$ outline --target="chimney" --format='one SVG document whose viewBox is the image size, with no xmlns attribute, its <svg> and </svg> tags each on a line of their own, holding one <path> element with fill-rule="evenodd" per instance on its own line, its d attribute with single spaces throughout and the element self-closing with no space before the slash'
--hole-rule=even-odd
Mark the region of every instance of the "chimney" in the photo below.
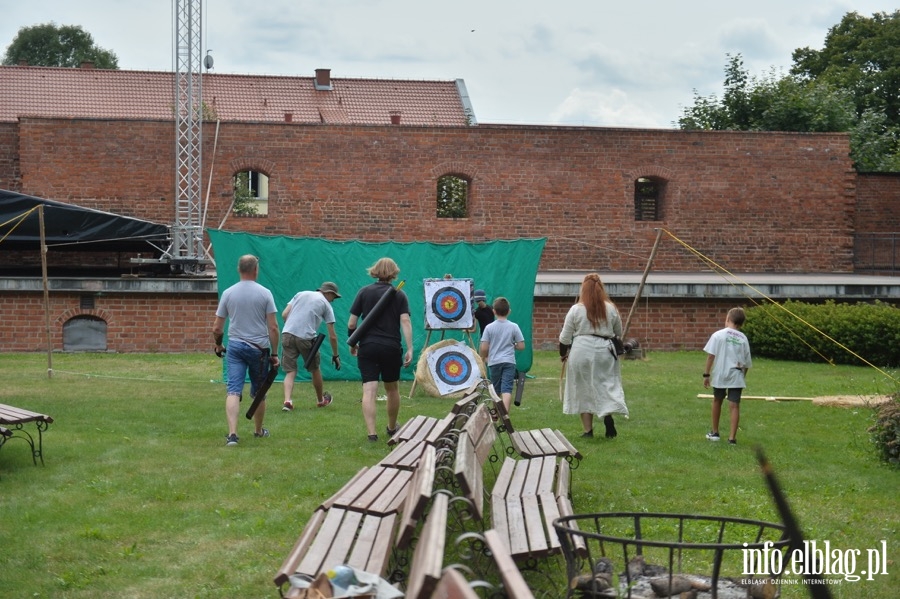
<svg viewBox="0 0 900 599">
<path fill-rule="evenodd" d="M 93 61 L 82 61 L 80 65 L 80 68 L 85 69 L 92 69 L 96 66 L 95 65 Z"/>
<path fill-rule="evenodd" d="M 401 121 L 401 111 L 397 110 L 389 111 L 390 119 L 390 123 L 393 125 L 399 125 Z"/>
<path fill-rule="evenodd" d="M 315 70 L 315 89 L 321 91 L 329 91 L 333 89 L 330 74 L 330 69 L 319 68 Z"/>
<path fill-rule="evenodd" d="M 292 116 L 293 118 L 292 112 L 285 112 L 284 115 L 284 122 L 289 123 L 293 122 L 292 121 Z"/>
<path fill-rule="evenodd" d="M 24 59 L 20 59 L 18 62 L 18 66 L 28 66 L 28 61 Z"/>
</svg>

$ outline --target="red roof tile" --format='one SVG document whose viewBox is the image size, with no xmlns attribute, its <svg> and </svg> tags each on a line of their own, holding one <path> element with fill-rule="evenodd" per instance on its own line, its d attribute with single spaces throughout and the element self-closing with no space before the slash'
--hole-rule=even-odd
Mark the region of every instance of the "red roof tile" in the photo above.
<svg viewBox="0 0 900 599">
<path fill-rule="evenodd" d="M 372 125 L 390 124 L 392 113 L 400 112 L 400 125 L 463 126 L 467 124 L 467 107 L 459 86 L 463 81 L 428 81 L 331 78 L 332 90 L 325 91 L 314 88 L 315 77 L 259 76 L 255 75 L 203 74 L 202 85 L 204 101 L 222 121 L 263 122 L 283 122 L 291 112 L 291 122 Z M 20 117 L 137 119 L 142 120 L 171 120 L 173 115 L 175 77 L 171 72 L 137 71 L 16 66 L 0 66 L 0 122 L 14 122 Z"/>
</svg>

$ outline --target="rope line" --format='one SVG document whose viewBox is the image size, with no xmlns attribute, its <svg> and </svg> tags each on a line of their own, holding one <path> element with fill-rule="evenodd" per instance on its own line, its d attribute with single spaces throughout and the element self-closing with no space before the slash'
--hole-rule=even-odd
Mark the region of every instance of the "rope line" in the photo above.
<svg viewBox="0 0 900 599">
<path fill-rule="evenodd" d="M 700 252 L 664 228 L 665 233 L 707 264 L 738 281 L 744 286 L 751 289 L 773 305 L 788 314 L 840 348 L 858 359 L 894 382 L 900 382 L 897 378 L 880 368 L 801 317 L 795 314 L 753 286 Z M 776 319 L 787 330 L 830 364 L 834 365 L 833 361 L 827 358 L 810 345 L 804 341 L 780 321 Z M 745 297 L 757 305 L 761 305 L 753 298 L 744 292 Z M 732 281 L 732 286 L 737 287 Z"/>
</svg>

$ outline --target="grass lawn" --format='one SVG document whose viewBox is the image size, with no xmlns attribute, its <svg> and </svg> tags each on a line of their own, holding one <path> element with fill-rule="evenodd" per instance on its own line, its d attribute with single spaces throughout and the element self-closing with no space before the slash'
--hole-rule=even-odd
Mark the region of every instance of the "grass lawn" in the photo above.
<svg viewBox="0 0 900 599">
<path fill-rule="evenodd" d="M 91 598 L 278 597 L 272 579 L 312 511 L 363 466 L 370 465 L 388 452 L 385 442 L 368 443 L 359 406 L 359 382 L 326 382 L 336 402 L 317 410 L 308 382 L 294 388 L 295 412 L 281 413 L 282 386 L 273 385 L 266 422 L 271 438 L 253 439 L 251 423 L 241 416 L 240 446 L 226 449 L 221 361 L 211 355 L 54 354 L 52 378 L 48 378 L 46 354 L 0 354 L 0 402 L 49 414 L 56 420 L 44 435 L 45 466 L 33 466 L 27 444 L 11 439 L 0 451 L 0 597 Z M 743 400 L 738 446 L 708 442 L 709 400 L 698 398 L 705 357 L 701 352 L 651 353 L 645 360 L 622 363 L 630 420 L 617 418 L 618 438 L 582 440 L 577 417 L 563 416 L 558 398 L 559 362 L 554 352 L 537 352 L 522 406 L 511 411 L 519 428 L 555 427 L 572 439 L 586 457 L 573 473 L 573 497 L 576 513 L 628 511 L 689 513 L 780 521 L 755 459 L 754 445 L 763 446 L 807 538 L 840 550 L 861 550 L 855 571 L 865 570 L 867 550 L 887 546 L 887 574 L 829 587 L 834 598 L 895 599 L 900 587 L 900 473 L 878 462 L 866 431 L 872 420 L 872 409 L 824 407 L 804 401 Z M 746 395 L 798 397 L 883 394 L 897 391 L 897 384 L 869 368 L 779 362 L 755 359 Z M 415 414 L 445 416 L 450 402 L 422 395 L 406 399 L 411 384 L 404 381 L 401 421 Z M 808 597 L 802 586 L 783 586 L 782 597 Z M 379 405 L 379 431 L 385 427 L 384 405 Z"/>
</svg>

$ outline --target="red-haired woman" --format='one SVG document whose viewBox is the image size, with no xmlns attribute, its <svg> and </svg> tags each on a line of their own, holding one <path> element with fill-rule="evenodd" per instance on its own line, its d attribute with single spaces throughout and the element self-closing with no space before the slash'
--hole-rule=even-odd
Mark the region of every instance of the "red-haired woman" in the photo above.
<svg viewBox="0 0 900 599">
<path fill-rule="evenodd" d="M 617 433 L 612 414 L 622 414 L 628 416 L 621 380 L 620 366 L 612 341 L 613 336 L 622 336 L 622 325 L 621 318 L 614 304 L 610 299 L 598 274 L 592 273 L 585 276 L 582 283 L 578 301 L 567 313 L 559 339 L 561 359 L 567 362 L 567 372 L 563 404 L 563 413 L 580 415 L 584 431 L 581 437 L 593 437 L 593 419 L 595 415 L 604 421 L 607 438 L 615 437 Z"/>
</svg>

